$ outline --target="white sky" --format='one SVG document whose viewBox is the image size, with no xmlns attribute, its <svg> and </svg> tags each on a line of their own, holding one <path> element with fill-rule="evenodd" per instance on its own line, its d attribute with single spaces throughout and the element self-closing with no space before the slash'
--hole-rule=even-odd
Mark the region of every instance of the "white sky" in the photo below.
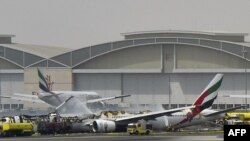
<svg viewBox="0 0 250 141">
<path fill-rule="evenodd" d="M 161 30 L 171 30 L 214 31 L 239 32 L 250 33 L 250 0 L 0 0 L 0 34 L 15 34 L 14 42 L 20 43 L 44 45 L 72 48 L 78 48 L 111 41 L 121 40 L 124 38 L 119 33 L 138 31 Z M 250 36 L 246 39 L 250 42 Z"/>
</svg>

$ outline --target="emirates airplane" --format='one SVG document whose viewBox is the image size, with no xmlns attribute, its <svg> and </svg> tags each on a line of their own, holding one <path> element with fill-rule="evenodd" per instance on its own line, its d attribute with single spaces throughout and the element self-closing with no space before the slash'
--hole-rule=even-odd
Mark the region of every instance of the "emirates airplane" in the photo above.
<svg viewBox="0 0 250 141">
<path fill-rule="evenodd" d="M 124 95 L 120 96 L 108 97 L 103 98 L 99 96 L 96 92 L 92 91 L 52 91 L 51 88 L 46 80 L 44 76 L 38 68 L 39 83 L 39 87 L 41 91 L 40 93 L 36 93 L 32 95 L 15 93 L 14 96 L 2 96 L 0 97 L 7 98 L 8 98 L 20 101 L 27 101 L 35 103 L 46 103 L 54 107 L 57 107 L 57 109 L 59 108 L 71 99 L 73 98 L 75 99 L 75 103 L 73 103 L 74 106 L 80 102 L 85 109 L 86 105 L 86 104 L 90 104 L 97 103 L 105 104 L 104 102 L 108 100 L 116 99 L 121 98 L 128 97 L 131 95 Z M 77 108 L 80 109 L 82 108 Z"/>
<path fill-rule="evenodd" d="M 216 111 L 207 109 L 212 106 L 213 103 L 217 97 L 219 88 L 220 88 L 223 78 L 223 74 L 217 74 L 194 102 L 192 106 L 185 107 L 159 111 L 133 115 L 123 115 L 107 117 L 102 117 L 102 118 L 85 121 L 85 127 L 89 126 L 89 130 L 96 132 L 111 132 L 126 128 L 129 123 L 135 123 L 141 120 L 143 120 L 147 122 L 152 123 L 153 129 L 157 130 L 161 130 L 169 128 L 177 129 L 182 127 L 194 125 L 198 124 L 203 123 L 207 120 L 211 120 L 218 117 L 224 112 L 238 108 L 238 107 L 221 111 Z"/>
</svg>

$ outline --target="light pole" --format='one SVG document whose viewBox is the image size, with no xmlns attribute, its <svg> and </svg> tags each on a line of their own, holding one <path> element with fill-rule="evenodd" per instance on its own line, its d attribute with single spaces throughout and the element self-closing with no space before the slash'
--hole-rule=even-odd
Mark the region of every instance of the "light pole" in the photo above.
<svg viewBox="0 0 250 141">
<path fill-rule="evenodd" d="M 245 96 L 246 94 L 245 103 L 245 107 L 246 105 L 245 109 L 247 110 L 248 106 L 247 105 L 247 81 L 248 83 L 247 78 L 247 57 L 246 59 L 247 52 L 245 48 L 245 46 L 243 50 L 242 53 L 243 51 L 243 56 L 245 60 Z"/>
</svg>

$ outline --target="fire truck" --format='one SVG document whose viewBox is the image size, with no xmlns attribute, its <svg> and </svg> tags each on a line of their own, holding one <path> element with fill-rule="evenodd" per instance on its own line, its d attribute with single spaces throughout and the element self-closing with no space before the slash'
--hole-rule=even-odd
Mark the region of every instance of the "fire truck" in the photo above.
<svg viewBox="0 0 250 141">
<path fill-rule="evenodd" d="M 152 131 L 152 124 L 151 124 L 144 122 L 139 122 L 135 123 L 132 123 L 128 124 L 127 131 L 130 135 L 149 135 Z"/>
<path fill-rule="evenodd" d="M 226 113 L 225 118 L 225 124 L 230 125 L 250 125 L 250 112 L 244 111 L 240 112 L 232 112 Z"/>
<path fill-rule="evenodd" d="M 30 122 L 24 119 L 20 116 L 16 116 L 12 117 L 3 117 L 0 122 L 0 136 L 4 137 L 5 136 L 31 136 L 33 133 L 33 124 Z"/>
</svg>

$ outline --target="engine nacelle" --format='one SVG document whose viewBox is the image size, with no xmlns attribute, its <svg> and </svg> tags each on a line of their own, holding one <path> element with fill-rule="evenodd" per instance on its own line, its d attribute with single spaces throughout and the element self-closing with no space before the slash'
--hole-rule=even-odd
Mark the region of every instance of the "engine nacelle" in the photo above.
<svg viewBox="0 0 250 141">
<path fill-rule="evenodd" d="M 105 120 L 99 119 L 101 120 L 95 120 L 93 123 L 92 128 L 93 132 L 110 132 L 115 131 L 116 127 L 116 125 L 114 121 Z"/>
</svg>

